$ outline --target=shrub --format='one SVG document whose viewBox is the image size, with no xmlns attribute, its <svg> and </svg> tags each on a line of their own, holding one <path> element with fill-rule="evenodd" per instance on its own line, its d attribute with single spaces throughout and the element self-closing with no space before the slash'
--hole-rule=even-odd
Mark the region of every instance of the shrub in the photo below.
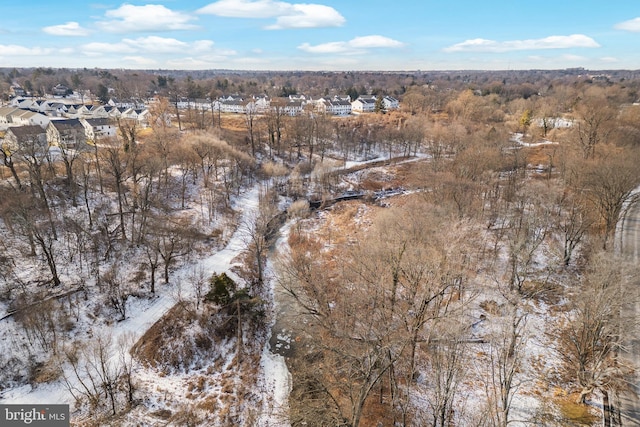
<svg viewBox="0 0 640 427">
<path fill-rule="evenodd" d="M 219 305 L 226 305 L 232 301 L 232 296 L 236 293 L 237 285 L 233 280 L 224 273 L 219 275 L 214 273 L 210 280 L 210 291 L 205 296 L 205 301 L 212 302 Z"/>
</svg>

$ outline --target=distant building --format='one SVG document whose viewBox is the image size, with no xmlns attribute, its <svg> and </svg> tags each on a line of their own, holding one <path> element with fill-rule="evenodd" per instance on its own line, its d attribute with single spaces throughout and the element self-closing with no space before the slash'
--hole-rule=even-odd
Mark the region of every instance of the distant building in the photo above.
<svg viewBox="0 0 640 427">
<path fill-rule="evenodd" d="M 79 150 L 86 149 L 86 143 L 87 141 L 85 128 L 82 124 L 79 119 L 67 119 L 65 120 L 52 120 L 46 128 L 47 142 L 52 146 L 56 146 L 65 149 L 74 149 Z"/>
<path fill-rule="evenodd" d="M 351 114 L 352 110 L 352 105 L 348 96 L 346 98 L 337 97 L 332 98 L 322 98 L 316 101 L 315 100 L 316 110 L 322 112 L 329 114 L 340 116 L 345 116 Z"/>
<path fill-rule="evenodd" d="M 397 99 L 390 96 L 386 96 L 382 98 L 382 102 L 385 109 L 388 110 L 398 109 L 399 107 L 399 102 Z"/>
<path fill-rule="evenodd" d="M 374 112 L 377 99 L 374 97 L 369 97 L 361 96 L 351 103 L 353 112 L 363 113 L 368 112 Z"/>
<path fill-rule="evenodd" d="M 10 86 L 10 95 L 16 97 L 21 97 L 26 95 L 26 91 L 19 85 L 15 84 Z"/>
<path fill-rule="evenodd" d="M 45 150 L 48 144 L 45 130 L 41 127 L 36 125 L 28 125 L 26 126 L 18 126 L 8 128 L 5 134 L 3 148 L 8 150 L 10 152 L 15 152 L 21 149 L 31 149 L 36 148 L 40 150 Z"/>
<path fill-rule="evenodd" d="M 89 144 L 94 144 L 98 140 L 106 138 L 115 137 L 117 134 L 117 127 L 113 120 L 106 118 L 90 118 L 88 119 L 80 119 L 80 123 L 84 126 L 86 138 L 86 142 Z"/>
<path fill-rule="evenodd" d="M 52 90 L 52 94 L 55 96 L 60 97 L 64 97 L 73 92 L 66 86 L 61 84 L 57 84 Z"/>
</svg>

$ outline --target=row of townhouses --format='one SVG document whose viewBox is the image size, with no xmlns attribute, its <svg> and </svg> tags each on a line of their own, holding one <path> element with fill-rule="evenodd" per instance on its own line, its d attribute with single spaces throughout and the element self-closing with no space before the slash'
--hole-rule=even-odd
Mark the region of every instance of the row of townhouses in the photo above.
<svg viewBox="0 0 640 427">
<path fill-rule="evenodd" d="M 377 98 L 373 96 L 362 96 L 353 101 L 347 96 L 324 97 L 317 99 L 308 98 L 302 95 L 292 95 L 287 98 L 280 98 L 258 97 L 246 98 L 238 96 L 228 95 L 215 100 L 205 99 L 194 99 L 180 98 L 175 103 L 177 108 L 181 110 L 194 109 L 199 110 L 226 113 L 244 114 L 249 112 L 262 113 L 279 108 L 284 115 L 295 116 L 300 114 L 306 109 L 338 116 L 344 116 L 356 113 L 374 112 L 376 108 Z M 386 110 L 399 109 L 399 100 L 386 95 L 382 100 L 382 107 Z"/>
<path fill-rule="evenodd" d="M 26 124 L 46 126 L 49 121 L 58 118 L 107 118 L 116 119 L 120 118 L 134 120 L 146 126 L 149 118 L 149 111 L 146 107 L 142 108 L 108 105 L 81 104 L 65 103 L 54 100 L 44 100 L 40 99 L 16 97 L 11 100 L 8 106 L 0 107 L 0 124 Z"/>
<path fill-rule="evenodd" d="M 291 95 L 286 98 L 273 98 L 262 96 L 246 98 L 235 95 L 227 95 L 214 100 L 178 98 L 174 105 L 180 110 L 193 109 L 215 113 L 231 113 L 240 114 L 253 113 L 262 114 L 277 108 L 283 115 L 296 116 L 307 110 L 339 116 L 372 112 L 376 110 L 377 100 L 376 96 L 361 96 L 352 101 L 348 95 L 315 99 L 301 95 Z M 116 119 L 120 118 L 134 120 L 144 126 L 148 125 L 150 115 L 147 106 L 157 102 L 156 98 L 145 100 L 120 100 L 113 98 L 103 105 L 67 102 L 58 98 L 50 99 L 39 99 L 21 96 L 14 96 L 7 107 L 0 107 L 0 125 L 35 125 L 46 126 L 48 122 L 54 118 L 107 118 Z M 399 101 L 391 96 L 381 97 L 382 107 L 386 110 L 399 109 Z"/>
<path fill-rule="evenodd" d="M 1 147 L 11 153 L 21 149 L 41 149 L 48 146 L 64 149 L 85 150 L 102 138 L 115 137 L 117 132 L 116 124 L 109 118 L 78 118 L 74 119 L 58 119 L 49 121 L 46 126 L 34 125 L 29 125 L 14 126 L 7 128 Z"/>
</svg>

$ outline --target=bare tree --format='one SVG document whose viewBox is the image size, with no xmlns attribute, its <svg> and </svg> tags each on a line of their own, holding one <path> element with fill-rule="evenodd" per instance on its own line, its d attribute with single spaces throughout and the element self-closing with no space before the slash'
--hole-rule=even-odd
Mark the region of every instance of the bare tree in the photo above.
<svg viewBox="0 0 640 427">
<path fill-rule="evenodd" d="M 606 141 L 613 128 L 613 120 L 616 115 L 616 110 L 610 105 L 604 88 L 590 88 L 577 103 L 576 108 L 578 119 L 575 126 L 576 138 L 581 149 L 585 159 L 595 158 L 595 146 Z"/>
<path fill-rule="evenodd" d="M 598 162 L 587 162 L 578 165 L 576 185 L 578 186 L 577 191 L 582 193 L 586 200 L 590 202 L 600 219 L 600 223 L 603 236 L 603 249 L 607 248 L 608 244 L 614 233 L 625 203 L 631 199 L 634 190 L 640 181 L 640 175 L 636 167 L 637 151 L 627 151 L 623 153 L 615 152 Z"/>
<path fill-rule="evenodd" d="M 297 308 L 311 326 L 297 332 L 305 337 L 305 357 L 316 362 L 309 367 L 316 374 L 305 373 L 308 387 L 312 387 L 323 396 L 330 407 L 327 416 L 342 418 L 347 425 L 358 426 L 368 405 L 374 404 L 371 398 L 375 390 L 384 390 L 389 413 L 405 426 L 411 418 L 410 407 L 412 385 L 417 374 L 417 360 L 422 357 L 421 344 L 434 338 L 438 323 L 454 313 L 466 300 L 464 295 L 470 259 L 468 251 L 458 244 L 469 239 L 464 233 L 441 236 L 434 231 L 438 228 L 436 217 L 415 214 L 426 207 L 406 206 L 401 211 L 387 212 L 376 220 L 374 233 L 350 244 L 339 256 L 340 262 L 319 259 L 313 238 L 297 238 L 303 246 L 293 247 L 289 260 L 283 267 L 282 285 L 297 304 Z M 434 403 L 439 410 L 452 404 L 456 389 L 450 381 L 438 404 Z M 398 214 L 404 218 L 402 224 L 396 221 Z"/>
<path fill-rule="evenodd" d="M 3 165 L 9 168 L 13 177 L 16 182 L 17 187 L 20 191 L 22 188 L 22 183 L 18 174 L 16 168 L 15 164 L 13 160 L 13 157 L 9 149 L 3 145 L 4 146 L 0 146 L 0 155 L 2 155 Z"/>
<path fill-rule="evenodd" d="M 54 248 L 54 244 L 56 237 L 48 226 L 40 226 L 34 223 L 33 230 L 33 234 L 34 240 L 40 248 L 43 256 L 44 257 L 51 274 L 51 282 L 53 286 L 59 286 L 61 283 L 58 273 L 56 248 Z"/>
<path fill-rule="evenodd" d="M 605 400 L 603 414 L 606 425 L 610 425 L 613 411 L 609 401 L 610 395 L 616 396 L 625 391 L 628 386 L 625 379 L 632 371 L 619 355 L 622 345 L 623 335 L 621 331 L 635 324 L 635 319 L 626 317 L 635 310 L 625 310 L 624 307 L 633 307 L 637 298 L 637 292 L 626 283 L 631 279 L 628 272 L 621 260 L 608 253 L 600 253 L 595 255 L 578 288 L 573 290 L 570 295 L 570 310 L 563 316 L 558 329 L 558 352 L 562 360 L 563 371 L 572 382 L 579 388 L 577 403 L 585 404 L 587 396 L 597 391 L 603 394 Z"/>
<path fill-rule="evenodd" d="M 106 300 L 107 302 L 118 316 L 120 321 L 126 319 L 127 311 L 127 301 L 131 294 L 130 290 L 118 269 L 114 264 L 102 276 L 102 281 L 106 286 Z"/>
<path fill-rule="evenodd" d="M 527 339 L 526 330 L 527 315 L 517 303 L 519 295 L 511 295 L 511 300 L 508 304 L 508 311 L 500 323 L 499 328 L 490 338 L 489 349 L 489 365 L 484 384 L 488 402 L 489 413 L 491 418 L 490 426 L 499 427 L 507 427 L 512 420 L 511 412 L 513 400 L 521 386 L 522 382 L 519 378 L 519 373 L 522 369 L 524 345 Z"/>
<path fill-rule="evenodd" d="M 106 163 L 107 167 L 106 173 L 112 176 L 114 181 L 118 205 L 119 227 L 121 236 L 123 240 L 127 240 L 125 217 L 125 183 L 128 177 L 127 166 L 125 159 L 124 152 L 118 143 L 112 143 L 108 145 L 105 145 L 102 151 L 102 155 Z"/>
<path fill-rule="evenodd" d="M 562 238 L 563 262 L 565 266 L 569 265 L 576 249 L 583 241 L 593 223 L 593 219 L 588 210 L 578 196 L 573 196 L 565 193 L 558 202 L 558 209 L 557 228 Z"/>
</svg>

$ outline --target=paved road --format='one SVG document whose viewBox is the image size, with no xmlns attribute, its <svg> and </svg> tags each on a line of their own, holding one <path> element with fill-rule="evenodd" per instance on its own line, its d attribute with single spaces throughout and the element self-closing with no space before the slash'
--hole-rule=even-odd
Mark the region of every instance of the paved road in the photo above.
<svg viewBox="0 0 640 427">
<path fill-rule="evenodd" d="M 616 233 L 617 245 L 621 254 L 628 256 L 630 260 L 636 264 L 640 264 L 640 202 L 636 201 L 630 205 L 622 222 Z M 630 381 L 633 392 L 622 396 L 621 399 L 621 417 L 623 426 L 640 426 L 640 372 L 637 372 Z M 635 319 L 635 322 L 631 321 L 629 326 L 632 332 L 625 346 L 627 350 L 625 354 L 636 367 L 640 366 L 640 336 L 637 323 L 640 318 L 640 304 L 636 302 L 634 309 L 629 315 L 631 319 Z"/>
</svg>

